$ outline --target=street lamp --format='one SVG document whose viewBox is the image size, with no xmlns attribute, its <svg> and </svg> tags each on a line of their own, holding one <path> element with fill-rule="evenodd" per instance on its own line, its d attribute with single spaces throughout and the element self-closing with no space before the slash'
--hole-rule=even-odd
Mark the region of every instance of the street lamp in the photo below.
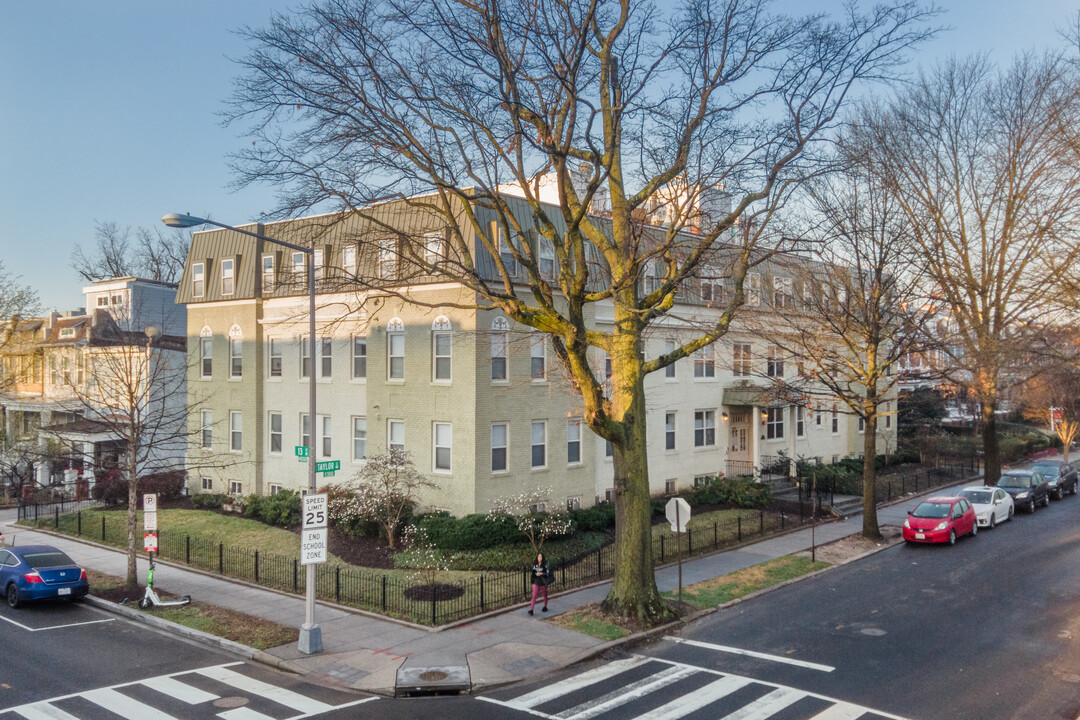
<svg viewBox="0 0 1080 720">
<path fill-rule="evenodd" d="M 168 227 L 189 228 L 205 224 L 212 225 L 256 238 L 303 253 L 307 256 L 307 279 L 309 295 L 309 414 L 308 481 L 308 491 L 316 492 L 316 468 L 314 446 L 316 423 L 316 403 L 315 350 L 316 344 L 314 258 L 314 248 L 302 247 L 261 234 L 211 220 L 184 214 L 173 213 L 162 216 L 162 222 Z M 311 654 L 321 652 L 323 648 L 321 629 L 315 622 L 316 564 L 308 564 L 306 571 L 306 605 L 305 622 L 300 629 L 298 647 L 300 653 Z"/>
</svg>

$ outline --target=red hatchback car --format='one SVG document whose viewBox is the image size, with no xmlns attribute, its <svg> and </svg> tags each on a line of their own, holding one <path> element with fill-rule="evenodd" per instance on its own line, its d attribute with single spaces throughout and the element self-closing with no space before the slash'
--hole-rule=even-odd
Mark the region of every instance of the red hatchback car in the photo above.
<svg viewBox="0 0 1080 720">
<path fill-rule="evenodd" d="M 909 517 L 905 520 L 902 531 L 904 540 L 908 542 L 937 543 L 946 542 L 954 545 L 957 538 L 969 533 L 973 536 L 978 533 L 977 517 L 968 499 L 956 497 L 933 497 L 921 503 L 913 510 L 908 513 Z"/>
</svg>

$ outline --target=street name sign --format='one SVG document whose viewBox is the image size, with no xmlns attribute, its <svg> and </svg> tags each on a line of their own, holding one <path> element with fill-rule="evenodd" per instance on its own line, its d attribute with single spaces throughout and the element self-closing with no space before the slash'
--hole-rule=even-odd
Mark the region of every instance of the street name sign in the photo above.
<svg viewBox="0 0 1080 720">
<path fill-rule="evenodd" d="M 309 448 L 306 446 L 296 446 L 294 447 L 296 458 L 307 458 L 309 455 Z"/>
<path fill-rule="evenodd" d="M 340 461 L 332 460 L 333 461 L 316 462 L 316 472 L 323 473 L 333 472 L 340 469 Z"/>
</svg>

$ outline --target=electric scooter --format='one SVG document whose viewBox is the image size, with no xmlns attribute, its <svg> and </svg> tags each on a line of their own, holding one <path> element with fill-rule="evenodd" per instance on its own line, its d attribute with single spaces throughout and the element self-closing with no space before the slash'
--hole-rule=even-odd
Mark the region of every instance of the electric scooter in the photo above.
<svg viewBox="0 0 1080 720">
<path fill-rule="evenodd" d="M 165 601 L 161 600 L 153 588 L 153 577 L 155 569 L 155 563 L 151 555 L 145 593 L 143 598 L 139 600 L 138 605 L 141 609 L 146 609 L 154 607 L 178 607 L 188 605 L 191 601 L 191 595 L 186 595 L 178 600 Z"/>
</svg>

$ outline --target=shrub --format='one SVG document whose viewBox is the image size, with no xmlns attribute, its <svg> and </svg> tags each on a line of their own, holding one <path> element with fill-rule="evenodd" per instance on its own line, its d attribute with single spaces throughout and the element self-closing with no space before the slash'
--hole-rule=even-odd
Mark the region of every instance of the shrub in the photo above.
<svg viewBox="0 0 1080 720">
<path fill-rule="evenodd" d="M 570 517 L 579 532 L 606 532 L 615 527 L 615 507 L 613 503 L 603 503 L 587 508 L 574 509 L 570 511 Z"/>
<path fill-rule="evenodd" d="M 196 508 L 205 509 L 220 509 L 224 503 L 230 500 L 230 496 L 223 494 L 202 493 L 193 495 L 191 499 L 192 503 Z"/>
<path fill-rule="evenodd" d="M 275 494 L 267 496 L 259 495 L 251 495 L 247 497 L 244 512 L 245 517 L 258 520 L 266 524 L 278 527 L 292 527 L 300 524 L 302 499 L 298 493 L 288 490 L 282 490 Z"/>
<path fill-rule="evenodd" d="M 181 471 L 170 471 L 147 475 L 139 479 L 138 485 L 140 500 L 142 494 L 152 493 L 157 494 L 159 500 L 164 501 L 180 497 L 183 491 L 186 475 Z M 128 498 L 128 483 L 119 471 L 114 470 L 97 477 L 91 492 L 92 497 L 109 505 L 126 505 Z"/>
<path fill-rule="evenodd" d="M 441 550 L 452 551 L 470 551 L 523 542 L 526 538 L 518 528 L 514 518 L 509 516 L 501 516 L 491 519 L 486 514 L 477 514 L 467 515 L 461 518 L 455 518 L 446 513 L 435 513 L 418 516 L 414 519 L 414 524 L 426 530 L 428 541 Z"/>
<path fill-rule="evenodd" d="M 713 477 L 701 484 L 681 494 L 691 506 L 728 504 L 743 508 L 762 508 L 768 506 L 772 498 L 772 488 L 768 485 L 754 482 L 752 479 L 744 478 Z"/>
</svg>

